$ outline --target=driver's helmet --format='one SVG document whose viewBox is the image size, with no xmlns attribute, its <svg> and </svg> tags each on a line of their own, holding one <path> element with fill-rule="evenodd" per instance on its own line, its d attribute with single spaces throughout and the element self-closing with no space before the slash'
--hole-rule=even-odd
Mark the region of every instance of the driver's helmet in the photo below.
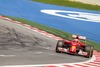
<svg viewBox="0 0 100 67">
<path fill-rule="evenodd" d="M 76 34 L 76 38 L 74 39 L 79 39 L 79 34 Z"/>
</svg>

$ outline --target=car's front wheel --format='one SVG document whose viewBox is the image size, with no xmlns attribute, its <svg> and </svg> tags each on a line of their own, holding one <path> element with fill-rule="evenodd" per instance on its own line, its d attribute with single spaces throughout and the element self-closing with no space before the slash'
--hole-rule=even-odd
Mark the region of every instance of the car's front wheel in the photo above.
<svg viewBox="0 0 100 67">
<path fill-rule="evenodd" d="M 85 50 L 87 53 L 86 57 L 89 58 L 93 56 L 93 53 L 94 47 L 90 45 L 87 45 L 85 49 Z"/>
<path fill-rule="evenodd" d="M 58 53 L 61 53 L 61 51 L 59 51 L 59 47 L 61 47 L 62 48 L 64 44 L 64 41 L 63 40 L 59 40 L 57 43 L 55 51 Z"/>
</svg>

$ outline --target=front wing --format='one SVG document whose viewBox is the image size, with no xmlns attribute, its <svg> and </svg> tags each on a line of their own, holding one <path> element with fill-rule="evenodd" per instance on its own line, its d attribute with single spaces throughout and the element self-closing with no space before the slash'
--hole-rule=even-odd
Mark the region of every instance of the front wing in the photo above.
<svg viewBox="0 0 100 67">
<path fill-rule="evenodd" d="M 59 51 L 67 53 L 72 54 L 69 50 L 69 48 L 65 49 L 67 48 L 58 47 L 58 49 Z M 86 56 L 87 54 L 88 53 L 81 50 L 76 54 Z"/>
</svg>

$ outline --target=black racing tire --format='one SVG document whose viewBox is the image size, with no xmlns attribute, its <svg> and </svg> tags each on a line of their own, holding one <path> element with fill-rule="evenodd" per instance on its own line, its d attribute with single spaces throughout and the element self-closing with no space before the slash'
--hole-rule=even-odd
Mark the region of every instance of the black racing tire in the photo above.
<svg viewBox="0 0 100 67">
<path fill-rule="evenodd" d="M 85 51 L 86 51 L 88 55 L 86 55 L 87 58 L 91 58 L 93 55 L 94 46 L 90 45 L 88 45 L 85 47 Z"/>
<path fill-rule="evenodd" d="M 63 47 L 64 43 L 64 41 L 63 40 L 59 40 L 57 43 L 55 51 L 58 53 L 61 53 L 61 51 L 59 51 L 58 47 Z"/>
</svg>

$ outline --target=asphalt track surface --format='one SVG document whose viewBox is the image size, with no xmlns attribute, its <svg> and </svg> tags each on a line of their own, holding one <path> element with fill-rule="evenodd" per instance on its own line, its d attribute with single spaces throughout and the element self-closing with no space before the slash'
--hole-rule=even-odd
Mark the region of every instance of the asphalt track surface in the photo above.
<svg viewBox="0 0 100 67">
<path fill-rule="evenodd" d="M 44 64 L 53 64 L 64 63 L 68 63 L 81 62 L 89 60 L 90 59 L 80 56 L 69 55 L 67 54 L 62 53 L 58 54 L 60 53 L 55 53 L 55 46 L 57 42 L 58 41 L 54 39 L 43 35 L 34 31 L 33 31 L 30 29 L 24 27 L 24 26 L 17 24 L 11 22 L 6 20 L 0 19 L 0 66 L 11 65 L 27 65 Z"/>
</svg>

